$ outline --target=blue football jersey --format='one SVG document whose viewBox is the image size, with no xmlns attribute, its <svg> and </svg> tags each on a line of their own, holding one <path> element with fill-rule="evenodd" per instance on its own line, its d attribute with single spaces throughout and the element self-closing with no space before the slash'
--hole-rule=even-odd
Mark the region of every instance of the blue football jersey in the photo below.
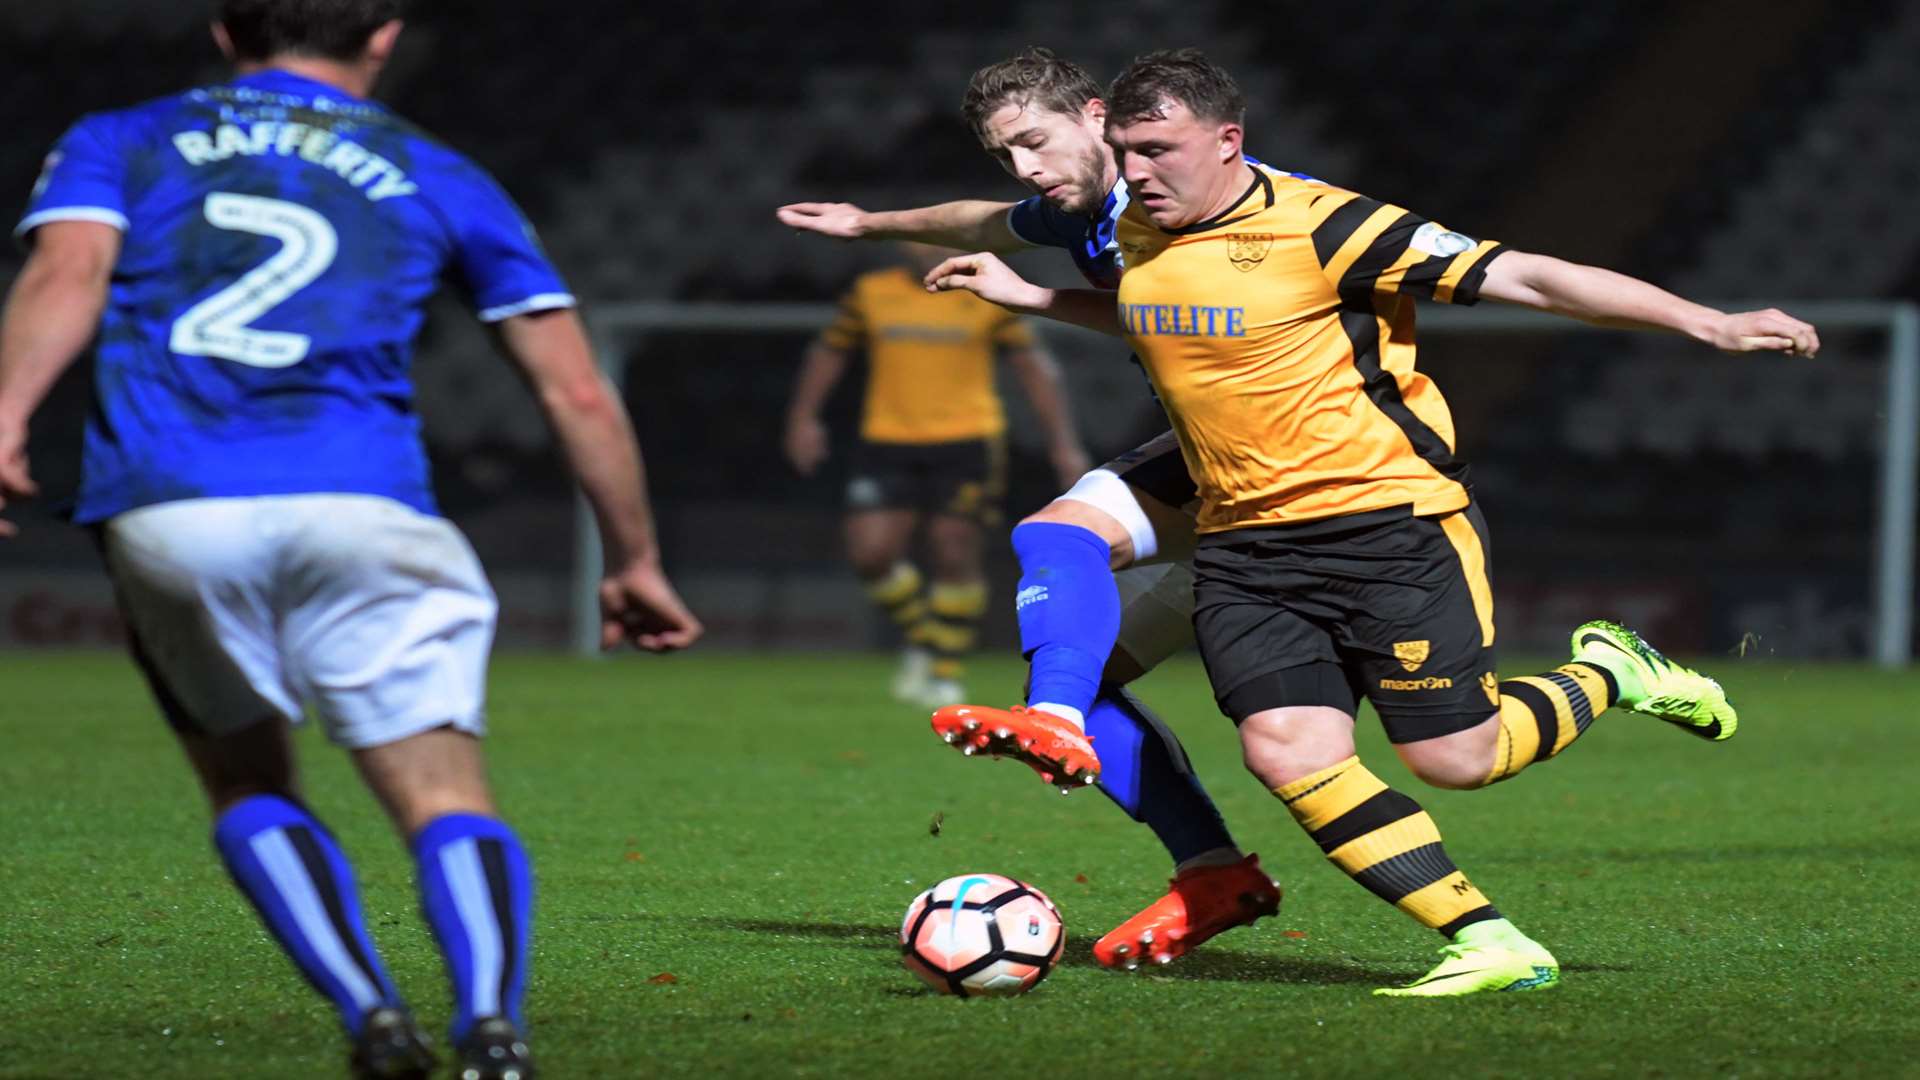
<svg viewBox="0 0 1920 1080">
<path fill-rule="evenodd" d="M 1121 254 L 1116 237 L 1117 222 L 1129 203 L 1125 183 L 1119 183 L 1108 193 L 1097 216 L 1090 217 L 1064 212 L 1040 195 L 1032 196 L 1015 205 L 1009 213 L 1008 226 L 1014 234 L 1029 244 L 1065 249 L 1089 283 L 1098 289 L 1117 290 L 1122 269 Z"/>
<path fill-rule="evenodd" d="M 91 523 L 143 505 L 191 498 L 325 492 L 374 494 L 435 513 L 410 377 L 411 349 L 429 299 L 448 274 L 464 285 L 484 321 L 574 304 L 517 206 L 481 168 L 373 102 L 284 71 L 269 70 L 114 112 L 89 115 L 70 128 L 50 156 L 16 236 L 57 220 L 111 223 L 124 234 L 102 323 L 74 520 Z"/>
<path fill-rule="evenodd" d="M 1032 245 L 1066 249 L 1088 283 L 1099 289 L 1117 290 L 1124 263 L 1116 236 L 1117 223 L 1127 208 L 1129 199 L 1126 183 L 1116 184 L 1106 197 L 1098 214 L 1090 217 L 1064 212 L 1040 195 L 1032 196 L 1015 205 L 1009 213 L 1008 226 L 1016 236 Z M 1257 158 L 1243 154 L 1244 160 L 1253 165 L 1262 164 Z M 1314 180 L 1303 173 L 1289 173 L 1299 179 Z"/>
</svg>

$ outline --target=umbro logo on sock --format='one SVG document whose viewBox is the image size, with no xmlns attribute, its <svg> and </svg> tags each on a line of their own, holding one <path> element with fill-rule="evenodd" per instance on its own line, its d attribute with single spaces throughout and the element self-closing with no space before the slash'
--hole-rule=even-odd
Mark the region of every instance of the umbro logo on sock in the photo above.
<svg viewBox="0 0 1920 1080">
<path fill-rule="evenodd" d="M 1032 604 L 1048 600 L 1048 590 L 1045 586 L 1033 585 L 1019 590 L 1016 595 L 1016 610 L 1023 609 Z"/>
</svg>

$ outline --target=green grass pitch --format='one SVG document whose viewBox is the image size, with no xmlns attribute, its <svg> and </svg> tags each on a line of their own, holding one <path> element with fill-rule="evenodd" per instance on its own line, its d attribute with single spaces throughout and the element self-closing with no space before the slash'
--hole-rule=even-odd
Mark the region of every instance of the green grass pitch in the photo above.
<svg viewBox="0 0 1920 1080">
<path fill-rule="evenodd" d="M 1365 717 L 1362 756 L 1433 811 L 1455 859 L 1508 915 L 1558 953 L 1565 982 L 1549 993 L 1434 1001 L 1375 1000 L 1369 989 L 1423 972 L 1440 941 L 1339 875 L 1239 765 L 1230 726 L 1213 710 L 1197 663 L 1179 660 L 1138 687 L 1181 731 L 1243 846 L 1259 852 L 1287 893 L 1280 917 L 1222 937 L 1166 971 L 1124 976 L 1092 965 L 1089 943 L 1162 890 L 1168 868 L 1152 837 L 1091 790 L 1063 799 L 1013 763 L 966 760 L 935 742 L 918 712 L 886 704 L 884 657 L 697 655 L 600 663 L 506 656 L 494 668 L 492 762 L 502 806 L 530 844 L 540 885 L 529 1013 L 545 1076 L 1195 1076 L 1909 1076 L 1920 1056 L 1920 677 L 1836 666 L 1711 662 L 1744 710 L 1740 737 L 1709 746 L 1630 713 L 1607 715 L 1565 756 L 1492 791 L 1444 794 L 1413 783 Z M 0 658 L 1 1077 L 286 1077 L 340 1074 L 345 1052 L 329 1013 L 273 948 L 213 857 L 201 802 L 130 666 L 115 656 L 17 655 Z M 999 872 L 1035 882 L 1061 905 L 1070 936 L 1064 966 L 1024 999 L 960 1001 L 927 993 L 897 963 L 897 920 L 919 889 L 961 871 Z M 425 1022 L 442 1028 L 449 1006 L 436 954 L 416 913 L 406 856 L 341 756 L 309 730 L 300 739 L 311 801 L 356 858 L 376 940 Z M 1015 662 L 980 663 L 975 686 L 1017 686 Z"/>
</svg>

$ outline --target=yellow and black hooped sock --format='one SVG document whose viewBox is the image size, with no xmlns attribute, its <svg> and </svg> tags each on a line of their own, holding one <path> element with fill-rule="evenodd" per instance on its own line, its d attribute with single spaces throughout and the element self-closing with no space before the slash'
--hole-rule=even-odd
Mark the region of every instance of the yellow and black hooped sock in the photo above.
<svg viewBox="0 0 1920 1080">
<path fill-rule="evenodd" d="M 925 616 L 909 635 L 914 641 L 929 648 L 935 657 L 930 674 L 939 679 L 957 679 L 962 673 L 964 657 L 974 649 L 978 635 L 979 625 L 987 610 L 988 592 L 984 580 L 958 583 L 935 582 L 928 591 Z"/>
<path fill-rule="evenodd" d="M 1503 917 L 1455 865 L 1445 851 L 1435 823 L 1415 800 L 1390 788 L 1353 756 L 1273 791 L 1334 864 L 1361 885 L 1431 929 L 1450 937 L 1467 925 Z"/>
<path fill-rule="evenodd" d="M 922 596 L 923 578 L 919 570 L 909 562 L 902 561 L 895 564 L 884 577 L 865 582 L 865 591 L 870 600 L 885 611 L 891 620 L 908 634 L 910 641 L 915 627 L 925 619 L 926 604 Z"/>
<path fill-rule="evenodd" d="M 1486 785 L 1513 777 L 1531 764 L 1554 757 L 1585 732 L 1595 717 L 1617 701 L 1620 689 L 1613 675 L 1597 665 L 1576 661 L 1537 676 L 1521 677 L 1500 682 L 1499 724 L 1493 760 Z"/>
</svg>

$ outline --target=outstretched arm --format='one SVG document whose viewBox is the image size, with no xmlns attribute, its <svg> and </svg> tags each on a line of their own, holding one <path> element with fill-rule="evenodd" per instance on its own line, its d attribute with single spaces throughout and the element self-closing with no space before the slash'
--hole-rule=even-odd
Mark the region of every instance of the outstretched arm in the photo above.
<svg viewBox="0 0 1920 1080">
<path fill-rule="evenodd" d="M 1816 328 L 1775 309 L 1728 314 L 1687 300 L 1641 280 L 1605 269 L 1509 249 L 1491 260 L 1478 295 L 1563 316 L 1600 326 L 1679 333 L 1727 352 L 1775 351 L 1812 357 L 1820 347 Z"/>
<path fill-rule="evenodd" d="M 823 405 L 849 365 L 849 353 L 816 340 L 809 346 L 797 377 L 788 411 L 784 439 L 784 450 L 795 470 L 803 476 L 811 476 L 828 454 L 828 436 L 820 415 Z"/>
<path fill-rule="evenodd" d="M 781 222 L 797 230 L 812 232 L 841 239 L 905 240 L 968 250 L 1010 252 L 1031 246 L 1012 232 L 1007 220 L 1014 203 L 964 200 L 899 211 L 868 211 L 849 203 L 797 203 L 779 207 L 776 213 Z"/>
<path fill-rule="evenodd" d="M 1123 336 L 1114 292 L 1090 289 L 1051 289 L 1030 284 L 992 253 L 978 253 L 948 258 L 923 278 L 929 291 L 966 290 L 1016 313 L 1037 315 L 1115 336 Z"/>
<path fill-rule="evenodd" d="M 56 381 L 86 349 L 106 303 L 111 275 L 120 251 L 121 233 L 111 225 L 88 221 L 53 221 L 34 230 L 34 248 L 11 291 L 0 324 L 0 508 L 8 498 L 23 499 L 38 494 L 30 475 L 26 449 L 29 420 Z M 0 537 L 12 535 L 18 530 L 10 523 L 0 519 Z"/>
<path fill-rule="evenodd" d="M 700 637 L 704 629 L 678 595 L 662 570 L 640 451 L 625 407 L 596 365 L 581 322 L 573 309 L 556 309 L 509 317 L 497 323 L 503 345 L 532 387 L 593 510 L 602 539 L 605 567 L 599 591 L 602 614 L 602 648 L 611 648 L 624 639 L 655 653 L 685 648 Z"/>
</svg>

